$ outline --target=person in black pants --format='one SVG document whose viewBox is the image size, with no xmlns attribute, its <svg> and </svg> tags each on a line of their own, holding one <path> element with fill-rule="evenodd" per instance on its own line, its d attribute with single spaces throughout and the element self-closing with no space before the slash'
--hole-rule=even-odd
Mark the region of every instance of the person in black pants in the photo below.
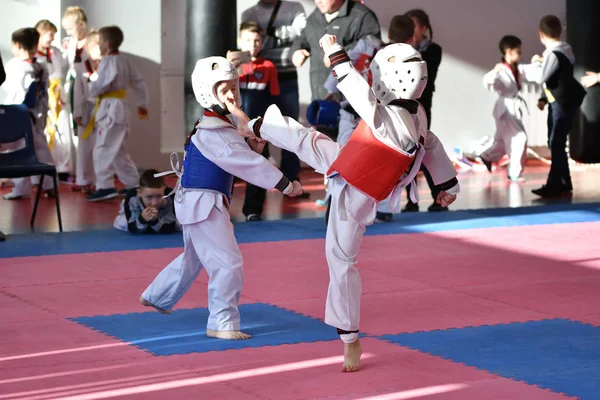
<svg viewBox="0 0 600 400">
<path fill-rule="evenodd" d="M 539 108 L 543 109 L 545 102 L 549 103 L 548 124 L 548 144 L 551 151 L 551 166 L 546 184 L 539 188 L 531 191 L 542 198 L 556 197 L 566 194 L 570 194 L 573 189 L 570 173 L 569 160 L 566 150 L 567 139 L 575 116 L 586 94 L 585 90 L 573 75 L 575 58 L 569 44 L 561 41 L 562 25 L 558 17 L 551 14 L 542 18 L 539 25 L 540 41 L 545 45 L 546 49 L 542 57 L 535 55 L 531 63 L 538 63 L 542 71 L 541 81 L 545 87 L 545 97 L 540 100 Z"/>
<path fill-rule="evenodd" d="M 2 85 L 6 78 L 6 75 L 2 60 L 1 55 L 0 58 L 0 85 Z"/>
<path fill-rule="evenodd" d="M 431 123 L 431 113 L 433 92 L 435 91 L 435 81 L 442 56 L 442 47 L 432 41 L 433 33 L 428 14 L 420 9 L 414 9 L 407 12 L 405 15 L 412 18 L 415 24 L 415 37 L 416 47 L 427 64 L 428 76 L 428 81 L 422 95 L 418 100 L 425 110 L 427 117 L 429 130 Z M 444 207 L 436 203 L 437 197 L 441 190 L 438 186 L 435 185 L 431 176 L 426 167 L 422 166 L 421 168 L 426 178 L 434 203 L 428 207 L 428 211 L 447 211 L 449 207 Z M 418 203 L 414 203 L 409 199 L 407 205 L 400 211 L 405 212 L 414 212 L 419 211 L 419 207 Z M 407 195 L 410 190 L 410 184 L 407 187 Z"/>
</svg>

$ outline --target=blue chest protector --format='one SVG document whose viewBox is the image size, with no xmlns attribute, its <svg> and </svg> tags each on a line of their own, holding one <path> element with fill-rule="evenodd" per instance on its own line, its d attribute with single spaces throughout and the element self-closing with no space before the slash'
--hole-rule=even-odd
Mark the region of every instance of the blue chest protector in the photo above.
<svg viewBox="0 0 600 400">
<path fill-rule="evenodd" d="M 181 179 L 181 183 L 184 188 L 193 189 L 203 189 L 216 191 L 225 195 L 230 202 L 231 198 L 234 178 L 232 174 L 228 173 L 206 158 L 193 143 L 190 139 L 188 143 L 185 147 L 185 157 L 183 163 L 183 174 Z"/>
</svg>

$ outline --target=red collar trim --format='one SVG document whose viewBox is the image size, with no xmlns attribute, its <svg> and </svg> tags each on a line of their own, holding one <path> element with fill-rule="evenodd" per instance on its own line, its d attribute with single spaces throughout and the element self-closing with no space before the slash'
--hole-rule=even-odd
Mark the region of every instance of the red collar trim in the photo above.
<svg viewBox="0 0 600 400">
<path fill-rule="evenodd" d="M 207 117 L 216 117 L 224 121 L 233 126 L 234 126 L 232 122 L 226 117 L 219 114 L 213 111 L 207 110 L 204 111 L 204 116 Z"/>
<path fill-rule="evenodd" d="M 511 65 L 504 60 L 501 62 L 510 69 L 517 84 L 518 89 L 520 90 L 520 79 L 518 67 L 518 64 Z"/>
<path fill-rule="evenodd" d="M 37 53 L 37 55 L 44 57 L 48 63 L 51 63 L 52 61 L 51 56 L 52 58 L 52 53 L 51 49 L 48 49 L 46 53 L 44 53 L 38 50 Z"/>
</svg>

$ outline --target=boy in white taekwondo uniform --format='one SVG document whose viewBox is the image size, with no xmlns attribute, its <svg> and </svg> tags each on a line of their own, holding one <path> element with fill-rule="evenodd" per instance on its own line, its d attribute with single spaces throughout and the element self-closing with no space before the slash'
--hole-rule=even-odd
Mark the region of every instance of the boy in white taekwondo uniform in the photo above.
<svg viewBox="0 0 600 400">
<path fill-rule="evenodd" d="M 99 30 L 100 41 L 99 45 L 102 56 L 97 73 L 97 79 L 93 80 L 90 89 L 90 95 L 98 99 L 91 120 L 85 128 L 82 138 L 94 133 L 95 139 L 93 152 L 94 168 L 96 176 L 96 192 L 87 196 L 86 200 L 92 202 L 110 199 L 118 196 L 115 186 L 114 173 L 127 189 L 138 187 L 139 177 L 138 170 L 127 149 L 126 141 L 129 130 L 129 124 L 131 117 L 128 104 L 126 100 L 127 90 L 131 87 L 136 94 L 138 107 L 138 118 L 147 119 L 147 106 L 149 102 L 148 91 L 144 78 L 130 59 L 120 54 L 119 49 L 124 39 L 123 31 L 118 26 L 107 26 Z"/>
<path fill-rule="evenodd" d="M 241 110 L 238 75 L 234 66 L 223 57 L 208 57 L 197 62 L 192 75 L 192 86 L 197 100 L 206 111 L 203 116 L 196 124 L 186 143 L 182 174 L 176 171 L 180 178 L 175 189 L 175 208 L 177 218 L 183 228 L 184 252 L 167 266 L 141 296 L 140 301 L 143 305 L 151 306 L 163 313 L 168 313 L 189 289 L 199 272 L 204 267 L 209 275 L 208 292 L 208 306 L 210 314 L 207 325 L 207 336 L 225 339 L 246 339 L 250 336 L 240 331 L 240 317 L 238 306 L 243 281 L 242 258 L 230 220 L 229 210 L 234 176 L 266 189 L 276 188 L 286 195 L 293 197 L 303 193 L 298 181 L 291 182 L 265 158 L 260 155 L 265 142 L 259 143 L 247 126 L 249 119 Z M 247 144 L 241 134 L 250 137 Z M 232 113 L 239 125 L 234 125 Z"/>
<path fill-rule="evenodd" d="M 263 119 L 252 120 L 249 125 L 257 135 L 274 144 L 297 154 L 299 158 L 320 172 L 330 176 L 332 199 L 326 238 L 326 253 L 330 274 L 330 279 L 324 322 L 337 328 L 345 347 L 343 372 L 358 371 L 361 351 L 358 335 L 360 311 L 361 282 L 356 263 L 356 258 L 366 227 L 374 222 L 378 203 L 391 195 L 392 201 L 398 201 L 403 187 L 414 180 L 422 162 L 427 166 L 435 182 L 443 187 L 436 201 L 443 206 L 451 205 L 460 189 L 455 170 L 438 138 L 427 130 L 427 121 L 424 109 L 413 99 L 419 98 L 427 80 L 426 65 L 417 51 L 407 44 L 392 44 L 382 49 L 376 54 L 370 67 L 373 77 L 373 90 L 352 65 L 347 55 L 332 35 L 325 35 L 321 40 L 321 45 L 330 59 L 339 82 L 338 87 L 362 119 L 347 144 L 343 147 L 311 128 L 305 128 L 292 119 L 282 117 L 276 106 L 271 106 Z"/>
<path fill-rule="evenodd" d="M 64 124 L 60 125 L 60 118 L 66 118 L 66 115 L 61 104 L 65 97 L 62 93 L 62 80 L 67 68 L 67 61 L 64 57 L 60 49 L 52 45 L 57 29 L 55 25 L 48 20 L 41 20 L 34 26 L 40 35 L 36 57 L 37 61 L 41 64 L 46 66 L 49 76 L 48 105 L 49 108 L 45 132 L 48 140 L 48 144 L 58 173 L 71 173 L 71 143 L 70 130 L 63 131 Z"/>
<path fill-rule="evenodd" d="M 39 33 L 33 28 L 23 28 L 12 33 L 12 52 L 15 57 L 6 64 L 6 79 L 4 86 L 6 93 L 4 104 L 20 104 L 24 102 L 31 84 L 36 83 L 36 93 L 35 106 L 29 109 L 32 121 L 32 129 L 35 152 L 39 161 L 46 163 L 52 163 L 52 158 L 44 132 L 48 107 L 48 73 L 46 68 L 38 62 L 35 56 L 39 38 Z M 31 184 L 38 185 L 40 176 L 34 176 L 30 178 L 13 178 L 14 187 L 11 192 L 2 197 L 7 200 L 17 200 L 31 195 Z M 46 195 L 55 196 L 53 181 L 48 177 L 44 177 L 42 186 Z"/>
<path fill-rule="evenodd" d="M 527 65 L 520 64 L 521 54 L 521 40 L 517 37 L 508 34 L 501 39 L 499 47 L 503 57 L 501 63 L 497 64 L 495 68 L 483 77 L 483 86 L 490 91 L 499 94 L 493 110 L 496 127 L 496 131 L 493 143 L 480 156 L 489 171 L 492 172 L 492 162 L 498 162 L 505 154 L 509 154 L 510 162 L 508 168 L 508 179 L 515 182 L 521 180 L 521 175 L 526 159 L 527 136 L 523 122 L 523 108 L 527 108 L 525 101 L 519 94 L 523 82 L 537 82 L 540 75 L 539 68 L 531 64 Z"/>
<path fill-rule="evenodd" d="M 88 33 L 87 22 L 87 17 L 83 9 L 77 6 L 72 6 L 67 8 L 63 16 L 62 25 L 67 34 L 70 38 L 63 56 L 67 58 L 68 70 L 64 85 L 65 103 L 67 114 L 66 123 L 62 124 L 63 130 L 71 132 L 72 150 L 72 159 L 75 159 L 75 174 L 76 178 L 73 190 L 81 191 L 85 193 L 90 192 L 95 182 L 95 177 L 93 160 L 94 136 L 90 134 L 84 134 L 86 126 L 77 125 L 74 120 L 83 116 L 87 106 L 87 99 L 76 101 L 74 88 L 77 80 L 87 80 L 92 73 L 89 67 L 89 56 L 85 46 Z"/>
</svg>

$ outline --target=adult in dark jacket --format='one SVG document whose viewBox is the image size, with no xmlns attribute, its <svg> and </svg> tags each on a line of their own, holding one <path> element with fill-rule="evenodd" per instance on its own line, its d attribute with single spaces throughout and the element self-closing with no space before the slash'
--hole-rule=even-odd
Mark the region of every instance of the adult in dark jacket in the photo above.
<svg viewBox="0 0 600 400">
<path fill-rule="evenodd" d="M 415 41 L 417 50 L 421 53 L 423 60 L 427 62 L 428 78 L 427 85 L 423 92 L 422 96 L 418 100 L 424 108 L 428 119 L 428 129 L 431 125 L 431 113 L 433 92 L 435 91 L 435 82 L 442 56 L 442 47 L 432 41 L 433 33 L 428 14 L 420 9 L 414 9 L 407 12 L 405 15 L 412 18 L 415 24 Z M 435 185 L 431 176 L 425 167 L 421 168 L 426 178 L 433 200 L 433 204 L 427 209 L 430 211 L 447 211 L 449 207 L 443 207 L 435 202 L 441 189 Z M 409 198 L 407 205 L 401 211 L 406 212 L 419 211 L 419 207 L 418 203 L 412 203 Z M 410 184 L 407 188 L 407 194 L 410 189 Z"/>
<path fill-rule="evenodd" d="M 312 99 L 324 99 L 328 93 L 324 86 L 325 82 L 331 71 L 330 67 L 325 65 L 324 54 L 319 44 L 320 38 L 325 34 L 336 35 L 338 43 L 342 45 L 345 50 L 352 48 L 359 40 L 368 35 L 372 35 L 380 39 L 381 35 L 379 22 L 373 11 L 359 2 L 352 0 L 314 0 L 317 8 L 308 16 L 306 26 L 299 37 L 295 39 L 292 49 L 292 61 L 296 67 L 301 67 L 309 56 L 310 58 L 310 75 Z"/>
</svg>

